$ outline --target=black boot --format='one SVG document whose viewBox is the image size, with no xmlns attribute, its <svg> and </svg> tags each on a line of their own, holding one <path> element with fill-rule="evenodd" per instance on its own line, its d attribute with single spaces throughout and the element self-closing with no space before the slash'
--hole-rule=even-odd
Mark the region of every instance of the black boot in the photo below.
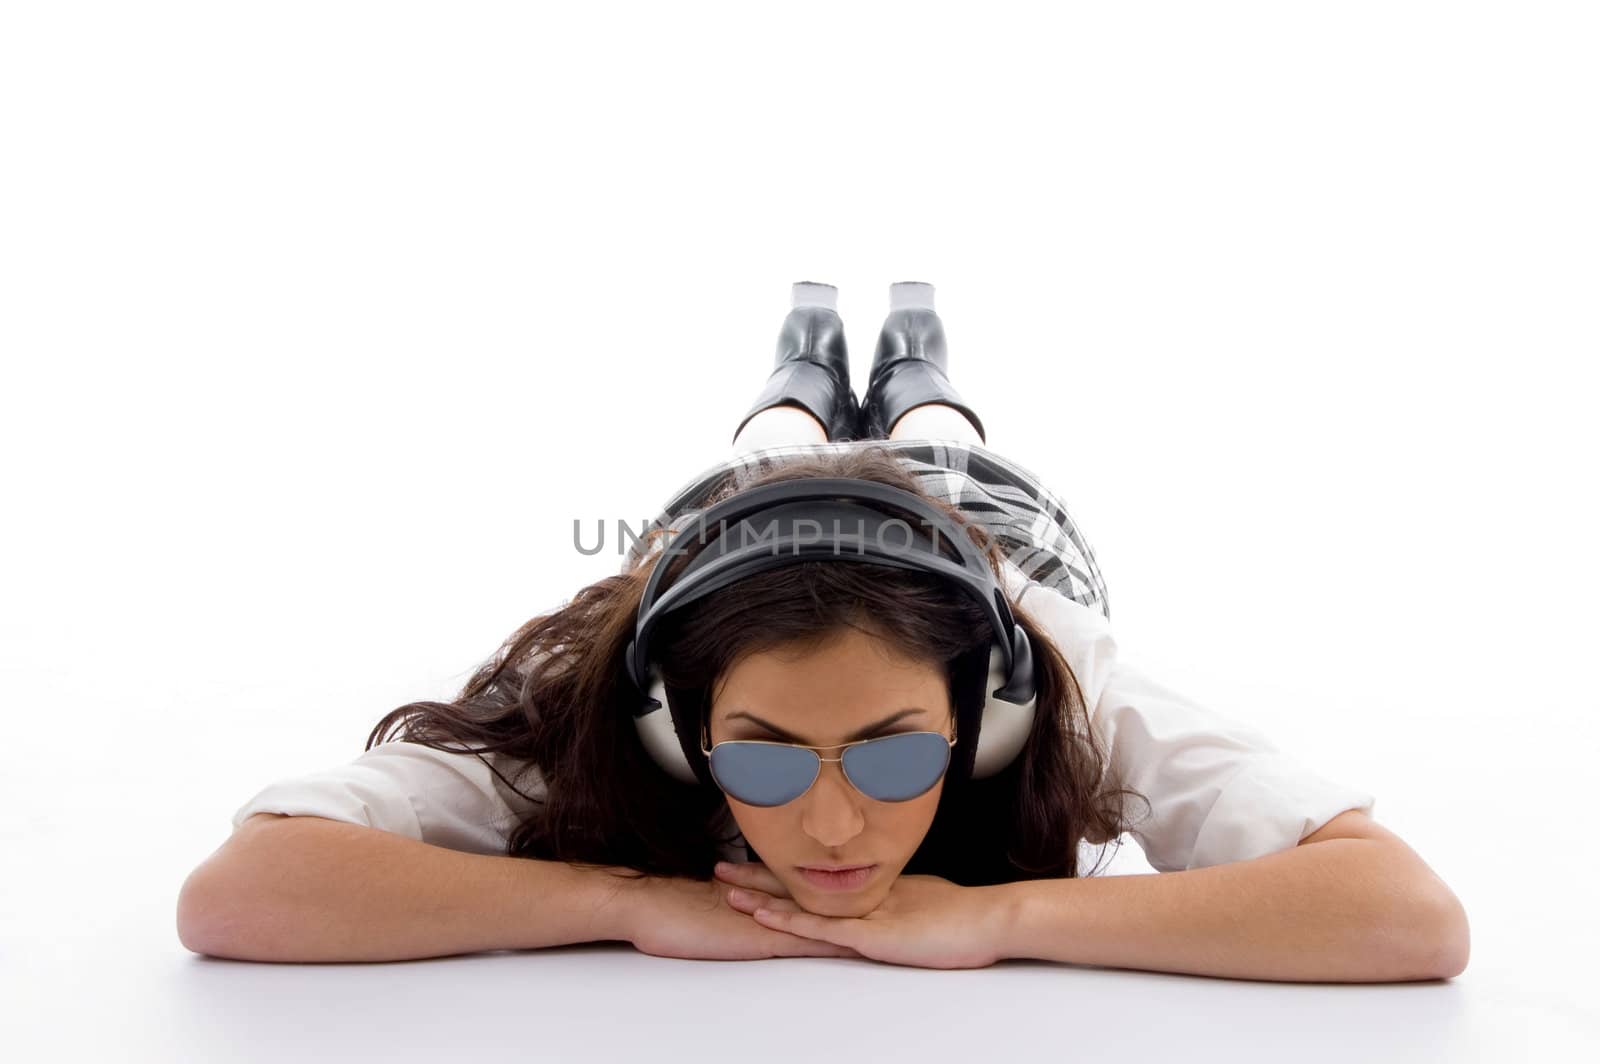
<svg viewBox="0 0 1600 1064">
<path fill-rule="evenodd" d="M 762 392 L 735 429 L 734 439 L 754 415 L 773 406 L 795 405 L 809 412 L 823 425 L 830 441 L 856 438 L 859 405 L 851 388 L 848 357 L 842 322 L 836 311 L 837 289 L 831 285 L 797 281 L 792 288 L 793 308 L 784 320 L 777 343 L 775 366 Z"/>
<path fill-rule="evenodd" d="M 881 330 L 866 391 L 861 402 L 861 436 L 870 439 L 887 438 L 899 416 L 916 406 L 937 402 L 955 408 L 969 420 L 982 440 L 987 443 L 985 430 L 975 411 L 963 401 L 947 377 L 948 356 L 942 323 L 933 309 L 933 285 L 919 282 L 899 282 L 890 286 L 891 310 Z"/>
</svg>

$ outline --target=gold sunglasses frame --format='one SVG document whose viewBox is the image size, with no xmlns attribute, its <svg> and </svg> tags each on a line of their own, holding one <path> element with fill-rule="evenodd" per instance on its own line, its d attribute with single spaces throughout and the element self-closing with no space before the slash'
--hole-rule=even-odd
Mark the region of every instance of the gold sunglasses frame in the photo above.
<svg viewBox="0 0 1600 1064">
<path fill-rule="evenodd" d="M 713 746 L 709 745 L 709 715 L 702 718 L 700 751 L 707 760 L 708 772 L 712 752 L 716 747 L 729 743 L 743 743 L 804 748 L 816 754 L 819 762 L 816 772 L 804 791 L 778 806 L 759 806 L 759 808 L 776 808 L 797 800 L 805 795 L 820 777 L 823 762 L 836 762 L 841 764 L 841 773 L 852 788 L 863 797 L 873 801 L 883 801 L 865 793 L 849 776 L 843 765 L 843 750 L 849 747 L 904 735 L 921 734 L 933 734 L 945 739 L 952 749 L 958 741 L 956 722 L 952 719 L 951 735 L 946 737 L 943 731 L 923 730 L 872 737 L 829 746 L 812 746 L 807 744 L 769 740 L 723 740 Z M 842 751 L 837 758 L 822 757 L 819 751 L 826 749 L 838 749 Z M 949 762 L 947 757 L 945 769 L 934 783 L 948 772 Z M 899 801 L 912 801 L 919 796 Z"/>
</svg>

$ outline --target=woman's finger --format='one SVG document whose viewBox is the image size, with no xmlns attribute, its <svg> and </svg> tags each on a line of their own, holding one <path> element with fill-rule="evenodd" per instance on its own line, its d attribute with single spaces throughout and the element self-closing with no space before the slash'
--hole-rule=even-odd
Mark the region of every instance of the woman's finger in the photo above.
<svg viewBox="0 0 1600 1064">
<path fill-rule="evenodd" d="M 779 947 L 781 956 L 810 956 L 862 958 L 861 954 L 854 949 L 822 941 L 806 939 L 788 933 L 781 936 L 785 941 Z"/>
<path fill-rule="evenodd" d="M 761 862 L 747 862 L 735 864 L 719 862 L 714 873 L 717 879 L 739 886 L 760 890 L 775 897 L 790 898 L 788 890 L 773 872 Z"/>
<path fill-rule="evenodd" d="M 840 918 L 823 916 L 798 909 L 782 910 L 769 906 L 761 906 L 759 914 L 753 914 L 754 919 L 766 926 L 800 936 L 859 950 L 859 938 L 862 933 L 863 921 L 853 918 Z"/>
<path fill-rule="evenodd" d="M 727 894 L 730 906 L 744 913 L 753 914 L 757 908 L 765 908 L 780 911 L 798 911 L 798 904 L 787 898 L 776 898 L 762 891 L 739 887 L 730 887 Z"/>
</svg>

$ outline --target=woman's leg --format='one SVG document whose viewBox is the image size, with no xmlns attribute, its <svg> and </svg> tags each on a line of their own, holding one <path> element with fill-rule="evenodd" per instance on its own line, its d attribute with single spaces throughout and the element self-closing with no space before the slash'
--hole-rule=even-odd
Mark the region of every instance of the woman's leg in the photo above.
<svg viewBox="0 0 1600 1064">
<path fill-rule="evenodd" d="M 896 420 L 889 435 L 889 440 L 922 439 L 956 440 L 968 444 L 983 445 L 982 438 L 967 417 L 951 406 L 935 402 L 912 407 Z"/>
<path fill-rule="evenodd" d="M 827 443 L 828 439 L 824 426 L 805 409 L 794 405 L 781 405 L 762 410 L 750 419 L 739 432 L 733 443 L 733 453 L 737 456 L 762 448 L 807 443 Z"/>
</svg>

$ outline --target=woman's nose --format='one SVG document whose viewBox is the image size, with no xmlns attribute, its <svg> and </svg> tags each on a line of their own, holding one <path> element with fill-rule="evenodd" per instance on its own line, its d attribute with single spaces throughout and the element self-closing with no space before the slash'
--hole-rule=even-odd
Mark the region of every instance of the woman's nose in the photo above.
<svg viewBox="0 0 1600 1064">
<path fill-rule="evenodd" d="M 818 777 L 807 794 L 801 799 L 805 804 L 802 816 L 802 826 L 807 833 L 825 847 L 836 848 L 845 844 L 858 835 L 864 827 L 863 797 L 846 778 L 839 762 L 824 762 Z"/>
</svg>

